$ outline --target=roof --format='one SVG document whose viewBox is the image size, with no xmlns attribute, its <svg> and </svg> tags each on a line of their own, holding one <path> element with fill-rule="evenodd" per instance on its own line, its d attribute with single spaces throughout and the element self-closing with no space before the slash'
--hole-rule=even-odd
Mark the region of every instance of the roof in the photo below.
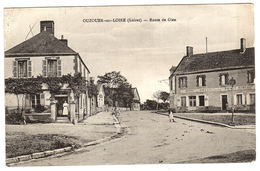
<svg viewBox="0 0 260 171">
<path fill-rule="evenodd" d="M 186 74 L 190 73 L 203 72 L 219 70 L 232 69 L 248 67 L 254 67 L 255 63 L 254 56 L 255 58 L 254 52 L 254 48 L 247 48 L 244 53 L 240 53 L 240 49 L 225 51 L 213 52 L 200 54 L 196 54 L 189 56 L 184 56 L 177 67 L 174 72 L 174 74 Z"/>
<path fill-rule="evenodd" d="M 137 88 L 132 88 L 132 90 L 134 97 L 133 99 L 136 100 L 140 101 L 140 98 Z"/>
<path fill-rule="evenodd" d="M 6 51 L 5 52 L 5 57 L 18 56 L 30 56 L 49 55 L 73 55 L 77 54 L 77 53 L 58 39 L 48 32 L 47 31 L 43 31 L 29 39 Z"/>
</svg>

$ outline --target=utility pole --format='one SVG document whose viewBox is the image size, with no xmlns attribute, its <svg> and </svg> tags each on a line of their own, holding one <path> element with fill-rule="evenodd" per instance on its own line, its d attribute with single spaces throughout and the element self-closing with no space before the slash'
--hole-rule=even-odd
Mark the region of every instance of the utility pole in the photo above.
<svg viewBox="0 0 260 171">
<path fill-rule="evenodd" d="M 232 110 L 232 119 L 230 120 L 232 120 L 230 125 L 234 126 L 235 125 L 234 122 L 234 102 L 233 97 L 234 99 L 233 94 L 233 88 L 236 83 L 236 80 L 232 77 L 229 81 L 229 85 L 231 85 L 231 96 Z"/>
</svg>

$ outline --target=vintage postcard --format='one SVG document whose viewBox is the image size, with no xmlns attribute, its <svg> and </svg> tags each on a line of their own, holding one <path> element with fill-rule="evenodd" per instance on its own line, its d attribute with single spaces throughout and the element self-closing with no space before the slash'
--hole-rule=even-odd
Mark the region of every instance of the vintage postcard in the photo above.
<svg viewBox="0 0 260 171">
<path fill-rule="evenodd" d="M 251 162 L 256 160 L 255 83 L 254 13 L 254 4 L 242 4 L 155 5 L 117 6 L 4 8 L 4 52 L 6 159 L 6 166 L 39 166 L 145 164 L 208 163 L 230 163 Z"/>
</svg>

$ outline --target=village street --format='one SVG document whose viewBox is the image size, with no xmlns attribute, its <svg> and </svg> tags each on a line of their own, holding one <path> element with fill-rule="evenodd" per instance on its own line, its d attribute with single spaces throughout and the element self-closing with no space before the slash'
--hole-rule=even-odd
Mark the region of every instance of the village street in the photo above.
<svg viewBox="0 0 260 171">
<path fill-rule="evenodd" d="M 49 158 L 18 164 L 25 166 L 69 165 L 93 165 L 116 164 L 144 164 L 167 163 L 174 163 L 185 162 L 212 156 L 231 153 L 239 151 L 255 149 L 255 133 L 244 129 L 233 129 L 194 122 L 179 119 L 175 119 L 176 122 L 172 123 L 168 122 L 168 117 L 156 114 L 146 111 L 133 111 L 129 112 L 121 112 L 120 119 L 122 126 L 128 127 L 128 133 L 120 138 L 98 145 L 90 147 L 87 147 L 85 151 L 75 153 L 56 158 Z"/>
</svg>

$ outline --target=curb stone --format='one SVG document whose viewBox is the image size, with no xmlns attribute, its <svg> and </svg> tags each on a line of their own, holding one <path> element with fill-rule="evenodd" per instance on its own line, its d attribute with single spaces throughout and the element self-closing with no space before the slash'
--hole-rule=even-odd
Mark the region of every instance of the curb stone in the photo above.
<svg viewBox="0 0 260 171">
<path fill-rule="evenodd" d="M 218 126 L 227 127 L 233 129 L 256 129 L 254 128 L 246 127 L 242 127 L 232 126 L 225 124 L 217 122 L 203 120 L 191 118 L 186 117 L 182 116 L 180 116 L 172 115 L 176 118 L 183 119 L 192 121 L 199 122 L 207 124 L 210 124 Z M 156 113 L 162 115 L 167 116 L 166 114 L 160 113 Z"/>
<path fill-rule="evenodd" d="M 6 165 L 9 166 L 10 166 L 17 163 L 31 160 L 36 159 L 52 156 L 56 155 L 57 154 L 65 154 L 66 152 L 79 151 L 85 147 L 96 145 L 113 139 L 114 136 L 115 138 L 118 134 L 122 134 L 124 132 L 121 125 L 120 124 L 119 120 L 113 115 L 113 119 L 116 121 L 113 123 L 116 128 L 116 133 L 109 137 L 105 137 L 105 138 L 94 141 L 84 144 L 82 148 L 76 149 L 75 150 L 75 145 L 70 146 L 72 147 L 67 147 L 58 149 L 35 153 L 28 155 L 19 156 L 11 158 L 6 158 Z"/>
</svg>

